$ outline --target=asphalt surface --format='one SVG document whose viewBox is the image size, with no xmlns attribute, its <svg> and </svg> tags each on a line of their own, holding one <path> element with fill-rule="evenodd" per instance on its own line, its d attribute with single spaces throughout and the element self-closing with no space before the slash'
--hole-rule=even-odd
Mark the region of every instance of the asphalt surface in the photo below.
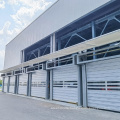
<svg viewBox="0 0 120 120">
<path fill-rule="evenodd" d="M 12 95 L 7 94 L 3 93 L 0 92 L 0 119 L 3 120 L 120 120 L 120 113 L 113 112 L 101 110 L 91 109 L 87 108 L 69 107 L 64 106 L 51 103 L 44 101 L 39 100 L 31 99 L 24 97 L 23 97 Z"/>
</svg>

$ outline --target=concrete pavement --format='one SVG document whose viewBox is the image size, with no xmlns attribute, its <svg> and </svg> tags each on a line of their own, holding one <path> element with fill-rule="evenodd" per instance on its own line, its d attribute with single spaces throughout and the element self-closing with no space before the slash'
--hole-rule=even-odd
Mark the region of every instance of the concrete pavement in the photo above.
<svg viewBox="0 0 120 120">
<path fill-rule="evenodd" d="M 107 111 L 92 109 L 86 108 L 72 107 L 68 107 L 47 102 L 39 100 L 31 99 L 25 97 L 21 97 L 13 95 L 2 93 L 0 91 L 0 116 L 1 120 L 120 120 L 120 113 L 118 113 Z"/>
</svg>

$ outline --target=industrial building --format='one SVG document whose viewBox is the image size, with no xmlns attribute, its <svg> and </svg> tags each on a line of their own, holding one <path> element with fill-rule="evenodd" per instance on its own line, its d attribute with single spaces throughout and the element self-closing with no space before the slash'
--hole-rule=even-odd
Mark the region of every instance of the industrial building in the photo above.
<svg viewBox="0 0 120 120">
<path fill-rule="evenodd" d="M 41 15 L 18 35 L 9 43 L 6 46 L 4 69 L 1 71 L 3 79 L 3 87 L 2 91 L 4 92 L 29 96 L 38 97 L 55 101 L 65 102 L 78 105 L 84 107 L 89 107 L 101 109 L 116 111 L 120 112 L 120 0 L 77 0 L 59 0 L 55 3 Z"/>
</svg>

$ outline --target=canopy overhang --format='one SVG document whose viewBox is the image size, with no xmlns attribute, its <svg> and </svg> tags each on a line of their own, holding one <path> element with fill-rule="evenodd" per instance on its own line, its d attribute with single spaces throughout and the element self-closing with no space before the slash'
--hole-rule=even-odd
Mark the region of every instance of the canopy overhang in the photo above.
<svg viewBox="0 0 120 120">
<path fill-rule="evenodd" d="M 5 73 L 15 70 L 19 68 L 21 68 L 32 65 L 38 63 L 44 62 L 50 60 L 61 57 L 71 54 L 75 53 L 89 49 L 97 47 L 108 44 L 115 42 L 120 41 L 120 30 L 116 30 L 116 31 L 100 36 L 86 41 L 72 46 L 61 50 L 55 52 L 41 57 L 25 62 L 13 67 L 6 69 L 0 71 L 0 73 Z"/>
</svg>

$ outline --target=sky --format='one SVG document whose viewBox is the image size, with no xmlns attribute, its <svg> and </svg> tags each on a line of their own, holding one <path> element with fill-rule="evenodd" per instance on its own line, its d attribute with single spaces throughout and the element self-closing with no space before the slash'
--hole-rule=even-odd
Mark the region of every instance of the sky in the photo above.
<svg viewBox="0 0 120 120">
<path fill-rule="evenodd" d="M 0 70 L 2 70 L 4 66 L 4 62 L 5 48 L 6 44 L 8 43 L 16 36 L 26 27 L 33 21 L 42 13 L 55 2 L 58 0 L 0 0 Z"/>
</svg>

